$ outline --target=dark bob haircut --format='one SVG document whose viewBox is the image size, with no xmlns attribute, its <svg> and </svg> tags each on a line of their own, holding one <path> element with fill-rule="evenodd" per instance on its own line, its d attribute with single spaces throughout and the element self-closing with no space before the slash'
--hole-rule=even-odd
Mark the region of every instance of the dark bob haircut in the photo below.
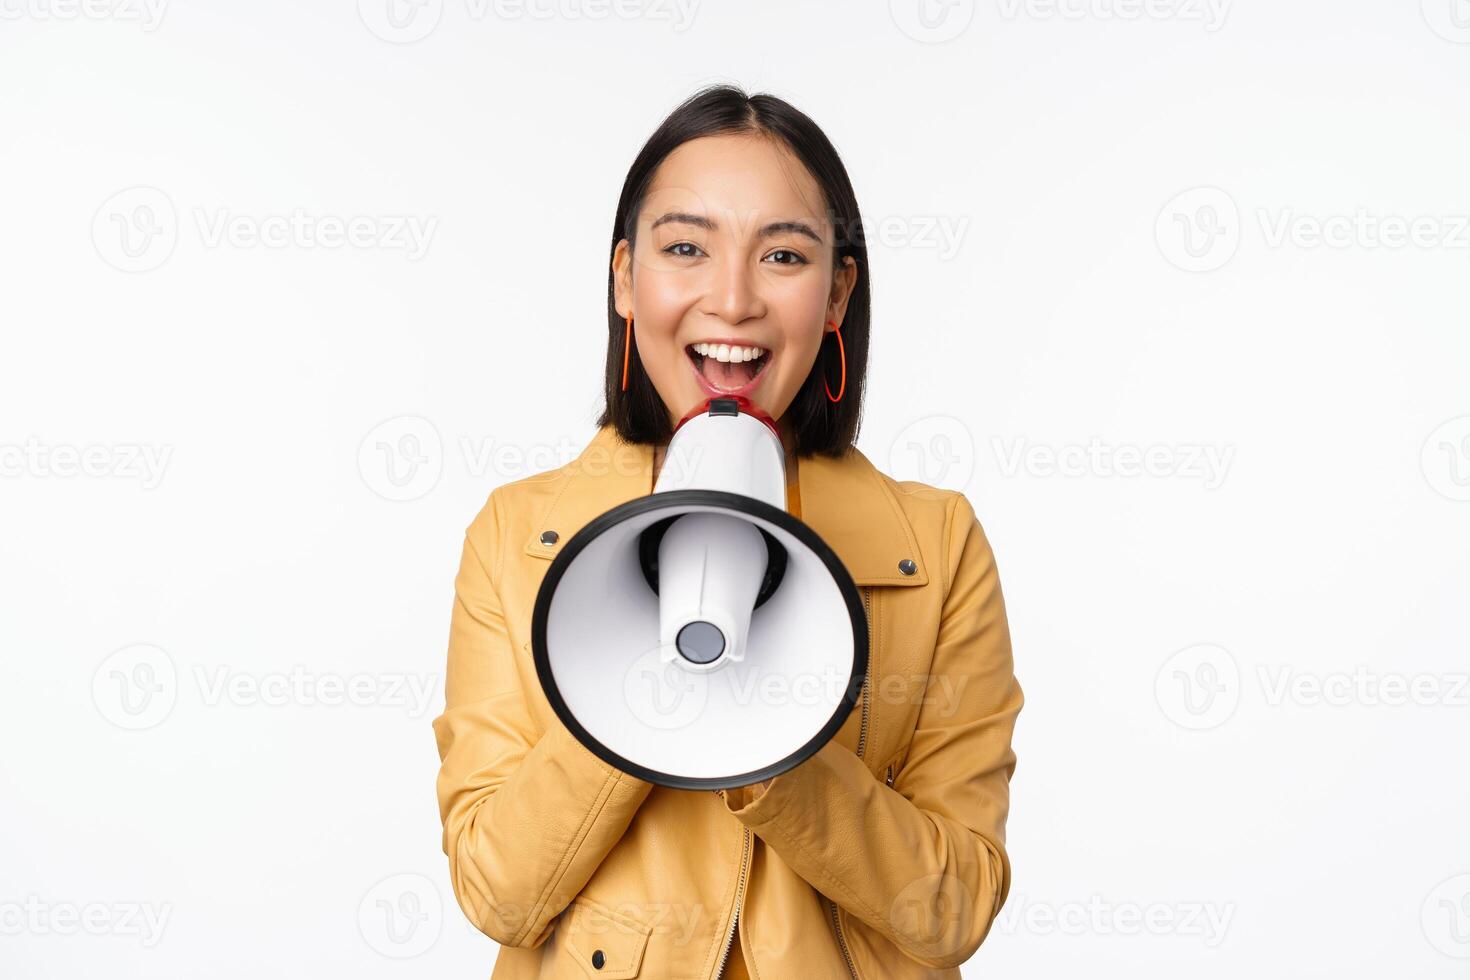
<svg viewBox="0 0 1470 980">
<path fill-rule="evenodd" d="M 704 87 L 677 107 L 645 142 L 627 174 L 617 207 L 609 256 L 608 303 L 608 340 L 605 369 L 605 405 L 596 425 L 613 425 L 626 442 L 655 445 L 667 443 L 673 434 L 669 412 L 645 371 L 629 369 L 628 390 L 621 390 L 626 322 L 616 311 L 612 259 L 621 238 L 635 245 L 638 216 L 649 186 L 660 163 L 681 144 L 703 136 L 747 133 L 777 139 L 805 166 L 822 190 L 835 237 L 834 272 L 851 255 L 858 273 L 840 329 L 846 361 L 846 388 L 840 401 L 830 402 L 823 381 L 835 392 L 841 384 L 838 339 L 825 331 L 815 362 L 782 419 L 791 423 L 797 456 L 824 455 L 838 458 L 857 441 L 869 348 L 871 306 L 868 259 L 859 210 L 848 174 L 831 142 L 810 118 L 779 97 L 761 93 L 748 95 L 738 87 L 722 84 Z M 630 366 L 637 363 L 636 343 L 629 356 Z"/>
</svg>

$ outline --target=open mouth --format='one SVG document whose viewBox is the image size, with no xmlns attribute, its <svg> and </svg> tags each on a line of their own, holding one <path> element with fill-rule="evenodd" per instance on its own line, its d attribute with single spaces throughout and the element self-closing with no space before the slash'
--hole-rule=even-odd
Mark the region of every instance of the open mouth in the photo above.
<svg viewBox="0 0 1470 980">
<path fill-rule="evenodd" d="M 759 356 L 741 360 L 736 352 L 727 354 L 728 360 L 721 360 L 713 345 L 686 345 L 686 351 L 697 376 L 711 392 L 718 394 L 742 394 L 754 387 L 772 358 L 770 352 L 762 350 Z"/>
</svg>

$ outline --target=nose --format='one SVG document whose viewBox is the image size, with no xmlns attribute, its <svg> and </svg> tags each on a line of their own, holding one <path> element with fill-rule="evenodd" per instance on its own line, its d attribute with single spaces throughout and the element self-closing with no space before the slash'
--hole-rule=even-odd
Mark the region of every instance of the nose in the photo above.
<svg viewBox="0 0 1470 980">
<path fill-rule="evenodd" d="M 763 305 L 754 275 L 743 258 L 737 255 L 730 255 L 714 265 L 703 312 L 720 318 L 731 325 L 763 314 Z"/>
</svg>

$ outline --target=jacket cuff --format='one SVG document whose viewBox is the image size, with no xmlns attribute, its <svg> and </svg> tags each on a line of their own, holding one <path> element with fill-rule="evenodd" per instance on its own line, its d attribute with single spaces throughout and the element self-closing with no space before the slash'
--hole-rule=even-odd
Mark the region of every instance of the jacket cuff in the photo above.
<svg viewBox="0 0 1470 980">
<path fill-rule="evenodd" d="M 822 788 L 832 785 L 832 766 L 843 766 L 843 754 L 862 768 L 862 764 L 853 753 L 831 739 L 804 762 L 772 778 L 764 792 L 757 787 L 743 787 L 727 791 L 724 797 L 726 809 L 754 831 L 758 832 L 778 825 L 787 806 L 793 799 L 815 800 L 829 798 Z"/>
</svg>

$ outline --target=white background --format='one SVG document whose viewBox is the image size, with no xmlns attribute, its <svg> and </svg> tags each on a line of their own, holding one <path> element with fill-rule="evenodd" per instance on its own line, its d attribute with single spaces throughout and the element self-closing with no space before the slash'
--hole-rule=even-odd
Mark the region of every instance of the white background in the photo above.
<svg viewBox="0 0 1470 980">
<path fill-rule="evenodd" d="M 1450 1 L 951 0 L 947 3 L 631 2 L 620 7 L 427 0 L 390 21 L 387 3 L 0 0 L 0 736 L 0 973 L 7 977 L 485 977 L 497 947 L 469 926 L 450 895 L 432 784 L 451 591 L 463 529 L 494 485 L 567 461 L 587 442 L 599 404 L 609 237 L 617 194 L 637 148 L 667 112 L 704 82 L 729 81 L 789 98 L 828 132 L 852 173 L 871 242 L 875 334 L 861 449 L 888 473 L 966 492 L 1000 561 L 1023 690 L 1008 841 L 1015 877 L 1009 902 L 966 977 L 1462 977 L 1470 967 L 1467 596 L 1470 592 L 1470 352 L 1464 298 L 1470 264 L 1470 4 Z M 299 210 L 305 229 L 267 246 L 251 238 Z M 340 246 L 319 223 L 357 219 L 364 240 Z"/>
</svg>

